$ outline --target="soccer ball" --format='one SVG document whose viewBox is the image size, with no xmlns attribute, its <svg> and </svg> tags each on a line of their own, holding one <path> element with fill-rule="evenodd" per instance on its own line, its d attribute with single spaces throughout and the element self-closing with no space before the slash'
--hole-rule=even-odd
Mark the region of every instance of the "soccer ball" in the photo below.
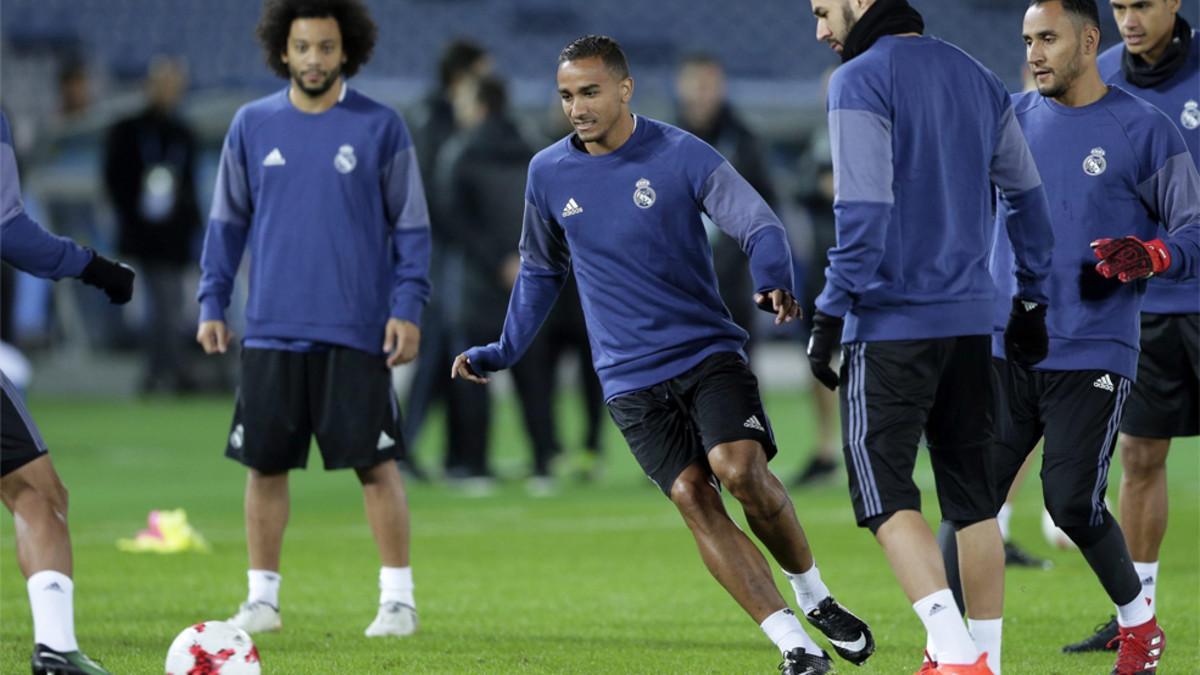
<svg viewBox="0 0 1200 675">
<path fill-rule="evenodd" d="M 165 675 L 260 675 L 261 671 L 258 652 L 249 635 L 240 629 L 224 621 L 208 621 L 190 626 L 177 636 L 168 650 L 165 666 Z"/>
<path fill-rule="evenodd" d="M 1062 550 L 1069 550 L 1077 548 L 1074 542 L 1068 537 L 1066 533 L 1055 524 L 1051 515 L 1047 510 L 1043 509 L 1041 522 L 1043 535 L 1047 543 L 1056 548 Z"/>
</svg>

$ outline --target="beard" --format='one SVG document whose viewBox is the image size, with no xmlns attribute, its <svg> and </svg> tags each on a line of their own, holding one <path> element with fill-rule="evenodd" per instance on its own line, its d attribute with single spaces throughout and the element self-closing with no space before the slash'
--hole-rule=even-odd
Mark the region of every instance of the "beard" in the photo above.
<svg viewBox="0 0 1200 675">
<path fill-rule="evenodd" d="M 1039 86 L 1038 91 L 1043 97 L 1052 98 L 1059 98 L 1066 94 L 1080 74 L 1081 68 L 1081 55 L 1077 53 L 1062 69 L 1055 71 L 1053 82 L 1045 87 Z"/>
<path fill-rule="evenodd" d="M 313 86 L 306 85 L 303 78 L 304 73 L 293 68 L 289 64 L 289 71 L 293 84 L 306 95 L 312 98 L 320 97 L 328 91 L 341 75 L 341 70 L 340 66 L 330 71 L 317 71 L 325 74 L 325 76 L 317 85 Z"/>
</svg>

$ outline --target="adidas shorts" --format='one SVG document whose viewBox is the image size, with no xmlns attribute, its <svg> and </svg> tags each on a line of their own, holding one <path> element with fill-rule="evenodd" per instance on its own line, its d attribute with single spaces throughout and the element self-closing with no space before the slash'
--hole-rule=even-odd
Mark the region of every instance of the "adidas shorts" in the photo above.
<svg viewBox="0 0 1200 675">
<path fill-rule="evenodd" d="M 608 403 L 609 412 L 646 475 L 668 496 L 677 477 L 691 464 L 701 462 L 708 469 L 707 452 L 719 444 L 750 439 L 761 444 L 769 460 L 777 454 L 775 440 L 760 398 L 757 379 L 741 356 L 735 353 L 723 352 L 710 356 L 690 370 L 672 379 L 647 389 L 618 396 Z"/>
<path fill-rule="evenodd" d="M 47 452 L 47 448 L 30 414 L 26 408 L 14 384 L 0 371 L 0 405 L 2 409 L 0 413 L 0 477 L 16 470 Z"/>
<path fill-rule="evenodd" d="M 1098 526 L 1104 523 L 1108 472 L 1124 407 L 1132 389 L 1132 383 L 1124 377 L 1102 370 L 1068 371 L 1039 371 L 1012 365 L 1002 359 L 993 359 L 996 406 L 996 440 L 991 449 L 991 469 L 996 482 L 996 511 L 1000 508 L 1017 473 L 1029 453 L 1043 440 L 1042 480 L 1045 504 L 1059 527 Z"/>
<path fill-rule="evenodd" d="M 385 357 L 343 347 L 331 347 L 324 350 L 304 352 L 268 349 L 242 349 L 241 380 L 225 455 L 263 473 L 279 473 L 306 467 L 311 440 L 315 436 L 326 470 L 369 467 L 404 456 L 400 414 Z"/>
<path fill-rule="evenodd" d="M 1137 379 L 1125 410 L 1121 431 L 1129 435 L 1150 438 L 1190 437 L 1200 435 L 1200 314 L 1167 315 L 1163 314 L 1141 314 L 1141 353 L 1139 357 Z"/>
<path fill-rule="evenodd" d="M 921 494 L 912 478 L 922 432 L 926 437 L 943 520 L 972 522 L 992 517 L 996 514 L 986 455 L 992 441 L 991 336 L 982 335 L 931 339 L 848 343 L 844 345 L 839 391 L 845 462 L 849 476 L 850 492 L 858 525 L 866 527 L 870 520 L 902 510 L 921 510 Z"/>
</svg>

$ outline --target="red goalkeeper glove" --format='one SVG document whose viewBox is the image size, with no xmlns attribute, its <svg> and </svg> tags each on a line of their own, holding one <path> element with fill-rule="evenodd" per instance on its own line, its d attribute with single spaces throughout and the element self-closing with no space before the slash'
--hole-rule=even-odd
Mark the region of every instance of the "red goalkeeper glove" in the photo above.
<svg viewBox="0 0 1200 675">
<path fill-rule="evenodd" d="M 1117 277 L 1120 281 L 1126 283 L 1136 280 L 1148 278 L 1169 269 L 1171 262 L 1171 255 L 1166 245 L 1159 239 L 1144 242 L 1132 236 L 1115 239 L 1100 239 L 1092 242 L 1091 246 L 1096 256 L 1101 262 L 1096 265 L 1096 270 L 1105 278 Z"/>
</svg>

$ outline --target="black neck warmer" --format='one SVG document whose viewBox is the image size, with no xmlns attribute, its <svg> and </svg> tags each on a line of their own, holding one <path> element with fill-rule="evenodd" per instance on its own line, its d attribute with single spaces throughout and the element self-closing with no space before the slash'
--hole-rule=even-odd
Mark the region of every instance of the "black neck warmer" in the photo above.
<svg viewBox="0 0 1200 675">
<path fill-rule="evenodd" d="M 861 54 L 871 47 L 879 38 L 889 35 L 912 33 L 923 34 L 924 24 L 921 14 L 908 4 L 907 0 L 877 0 L 853 27 L 846 39 L 841 56 L 844 63 Z"/>
<path fill-rule="evenodd" d="M 1192 29 L 1183 17 L 1177 15 L 1172 39 L 1161 57 L 1153 64 L 1149 64 L 1139 56 L 1132 55 L 1127 48 L 1123 49 L 1121 67 L 1125 79 L 1138 88 L 1151 88 L 1169 79 L 1187 63 L 1192 35 Z"/>
</svg>

